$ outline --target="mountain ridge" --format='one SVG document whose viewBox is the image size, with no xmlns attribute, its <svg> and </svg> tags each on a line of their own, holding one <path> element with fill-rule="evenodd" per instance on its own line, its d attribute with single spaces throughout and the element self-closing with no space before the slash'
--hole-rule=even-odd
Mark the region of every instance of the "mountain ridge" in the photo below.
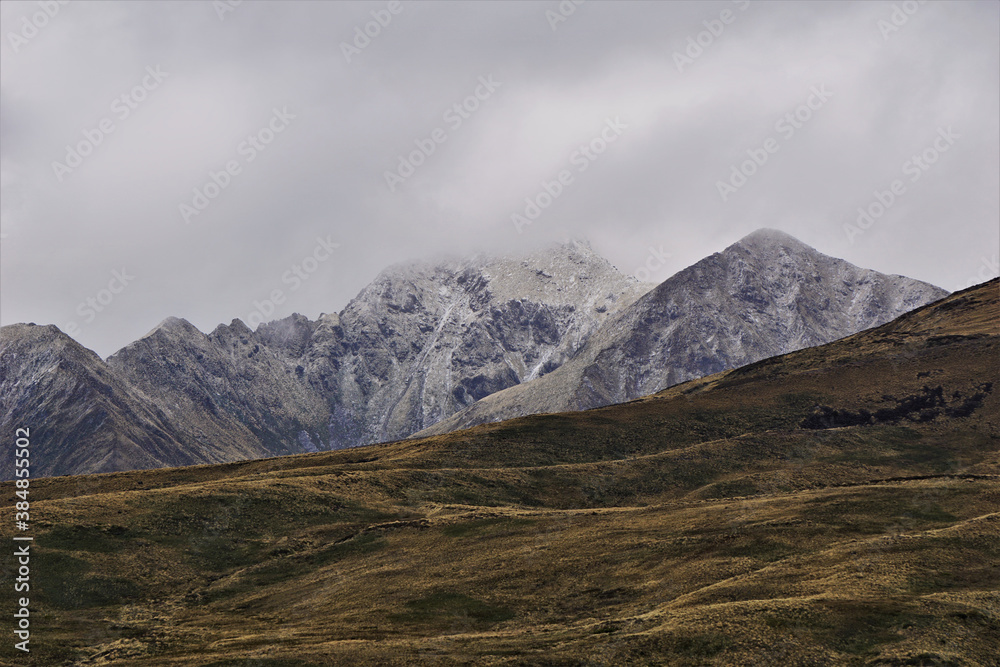
<svg viewBox="0 0 1000 667">
<path fill-rule="evenodd" d="M 946 291 L 923 282 L 864 269 L 822 253 L 781 231 L 762 228 L 668 278 L 598 330 L 574 359 L 534 386 L 522 385 L 496 393 L 414 436 L 418 437 L 532 413 L 585 409 L 629 400 L 661 390 L 667 386 L 801 348 L 826 343 L 885 322 L 909 310 L 947 295 Z M 658 357 L 664 361 L 645 364 L 641 360 Z M 819 290 L 813 284 L 822 283 L 827 286 Z"/>
<path fill-rule="evenodd" d="M 58 403 L 44 407 L 57 447 L 39 446 L 40 453 L 80 449 L 72 465 L 37 466 L 38 473 L 99 472 L 138 467 L 220 462 L 352 446 L 402 437 L 491 392 L 527 380 L 561 364 L 575 352 L 602 320 L 652 287 L 621 274 L 586 243 L 574 241 L 513 258 L 481 254 L 471 258 L 408 262 L 387 267 L 338 314 L 323 314 L 314 321 L 297 314 L 250 329 L 239 318 L 205 333 L 183 318 L 167 317 L 142 336 L 103 360 L 89 352 L 90 371 L 79 381 L 93 392 L 110 391 L 114 396 L 110 407 L 93 408 L 95 429 L 109 428 L 146 406 L 115 451 L 132 451 L 132 455 L 106 456 L 104 441 L 119 442 L 113 432 L 84 438 L 64 424 L 77 424 L 79 407 Z M 9 353 L 25 353 L 18 327 L 0 331 L 0 371 L 18 368 Z M 145 455 L 134 448 L 143 426 L 164 436 L 152 449 L 172 448 L 166 459 Z M 0 402 L 11 405 L 11 419 L 34 417 L 38 412 L 20 412 L 27 388 L 10 384 Z M 54 328 L 61 346 L 85 349 Z M 117 379 L 112 385 L 98 378 L 110 375 Z M 104 423 L 105 412 L 115 417 Z"/>
<path fill-rule="evenodd" d="M 0 428 L 11 434 L 18 428 L 27 428 L 32 434 L 32 476 L 112 471 L 126 467 L 155 467 L 215 462 L 210 457 L 185 443 L 172 428 L 167 417 L 155 407 L 146 395 L 117 376 L 97 355 L 51 325 L 16 324 L 3 327 L 0 340 Z M 0 477 L 13 478 L 13 457 L 5 457 L 0 464 Z M 87 442 L 86 448 L 72 446 L 79 441 Z M 66 431 L 75 435 L 71 440 L 65 437 Z"/>
<path fill-rule="evenodd" d="M 480 255 L 466 259 L 403 263 L 387 267 L 338 314 L 323 314 L 315 321 L 297 314 L 250 329 L 239 318 L 204 333 L 182 318 L 167 317 L 146 334 L 99 363 L 81 382 L 110 387 L 115 397 L 109 411 L 135 413 L 138 401 L 152 417 L 138 419 L 164 437 L 155 447 L 176 453 L 177 459 L 135 456 L 113 459 L 118 467 L 225 461 L 349 447 L 538 412 L 580 409 L 630 400 L 684 380 L 850 334 L 946 293 L 918 281 L 875 273 L 826 256 L 780 231 L 761 229 L 653 287 L 624 276 L 586 243 L 573 241 L 519 257 Z M 74 410 L 61 403 L 48 412 L 58 450 L 89 445 L 61 424 L 60 409 L 75 423 Z M 9 386 L 0 400 L 18 406 L 25 388 Z M 45 469 L 51 474 L 96 470 L 77 461 L 77 467 Z M 6 334 L 0 335 L 0 367 L 8 364 Z M 96 379 L 100 373 L 112 373 L 120 380 L 111 386 Z M 824 299 L 846 313 L 824 315 Z M 821 287 L 810 285 L 822 273 Z"/>
</svg>

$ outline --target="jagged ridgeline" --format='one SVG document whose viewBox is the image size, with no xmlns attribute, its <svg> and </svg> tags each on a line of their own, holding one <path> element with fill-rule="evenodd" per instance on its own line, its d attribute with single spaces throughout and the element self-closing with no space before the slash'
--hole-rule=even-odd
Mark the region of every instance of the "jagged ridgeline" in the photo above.
<svg viewBox="0 0 1000 667">
<path fill-rule="evenodd" d="M 323 315 L 314 321 L 298 314 L 251 329 L 237 319 L 206 334 L 182 319 L 171 318 L 104 361 L 51 326 L 11 325 L 0 330 L 0 399 L 4 424 L 45 423 L 34 443 L 36 475 L 55 475 L 222 462 L 356 446 L 528 414 L 595 407 L 649 394 L 680 382 L 854 334 L 944 296 L 946 291 L 916 280 L 877 273 L 822 254 L 779 231 L 760 230 L 655 286 L 626 277 L 584 242 L 572 242 L 517 258 L 480 256 L 465 260 L 397 265 L 385 270 L 338 314 Z M 13 475 L 6 461 L 0 468 L 4 479 Z"/>
<path fill-rule="evenodd" d="M 780 231 L 763 229 L 673 275 L 629 307 L 616 314 L 592 336 L 574 358 L 546 377 L 493 394 L 419 434 L 429 435 L 533 413 L 587 409 L 635 399 L 676 384 L 793 351 L 826 343 L 882 324 L 948 293 L 921 281 L 864 269 L 821 253 Z"/>
</svg>

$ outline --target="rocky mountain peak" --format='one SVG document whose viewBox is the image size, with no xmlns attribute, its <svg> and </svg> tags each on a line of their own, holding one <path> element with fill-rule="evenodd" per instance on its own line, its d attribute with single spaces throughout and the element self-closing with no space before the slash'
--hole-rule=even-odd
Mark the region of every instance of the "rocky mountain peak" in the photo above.
<svg viewBox="0 0 1000 667">
<path fill-rule="evenodd" d="M 720 254 L 726 256 L 737 256 L 760 270 L 765 270 L 776 261 L 785 264 L 792 263 L 815 262 L 821 259 L 832 259 L 783 231 L 767 228 L 761 228 L 744 237 L 724 250 Z"/>
<path fill-rule="evenodd" d="M 329 319 L 328 315 L 321 315 L 316 322 L 312 322 L 306 317 L 298 313 L 294 313 L 288 317 L 263 324 L 257 328 L 256 334 L 259 339 L 276 349 L 285 349 L 295 356 L 301 355 L 305 350 L 316 328 Z M 335 321 L 339 324 L 339 318 Z"/>
<path fill-rule="evenodd" d="M 29 340 L 41 342 L 52 342 L 65 336 L 55 325 L 38 325 L 34 323 L 15 323 L 17 324 L 6 325 L 0 328 L 0 340 L 9 345 L 17 341 L 25 340 Z"/>
<path fill-rule="evenodd" d="M 742 238 L 736 243 L 747 247 L 754 247 L 779 245 L 810 248 L 796 238 L 783 231 L 771 228 L 759 228 Z"/>
<path fill-rule="evenodd" d="M 546 249 L 542 251 L 553 255 L 560 254 L 565 255 L 574 254 L 584 258 L 597 258 L 603 260 L 602 256 L 594 250 L 589 240 L 582 237 L 574 237 L 551 245 Z"/>
<path fill-rule="evenodd" d="M 823 254 L 779 230 L 760 229 L 724 250 L 687 267 L 605 322 L 571 360 L 543 378 L 486 397 L 423 434 L 434 433 L 533 413 L 583 409 L 639 398 L 678 383 L 803 348 L 826 343 L 884 323 L 948 294 L 944 290 L 920 281 L 881 274 Z"/>
<path fill-rule="evenodd" d="M 0 429 L 9 434 L 22 425 L 32 427 L 32 476 L 96 472 L 200 463 L 210 460 L 199 452 L 186 449 L 164 421 L 163 416 L 144 395 L 115 373 L 92 351 L 84 347 L 52 325 L 16 324 L 0 328 Z M 0 479 L 13 478 L 13 457 L 6 457 L 0 464 Z"/>
<path fill-rule="evenodd" d="M 33 350 L 40 350 L 41 356 L 35 361 L 57 359 L 55 358 L 80 356 L 99 362 L 99 357 L 89 349 L 85 348 L 54 325 L 37 325 L 33 323 L 24 324 L 19 323 L 0 327 L 0 353 L 16 356 L 29 353 Z"/>
<path fill-rule="evenodd" d="M 204 337 L 204 334 L 186 319 L 171 316 L 166 318 L 146 334 L 141 337 L 140 340 L 152 337 L 180 338 L 199 337 Z"/>
<path fill-rule="evenodd" d="M 469 258 L 397 264 L 385 270 L 350 302 L 336 321 L 315 330 L 300 363 L 303 377 L 326 393 L 336 419 L 331 424 L 331 442 L 346 444 L 402 437 L 438 421 L 484 396 L 551 371 L 571 357 L 606 318 L 634 301 L 650 287 L 623 275 L 582 241 L 555 245 L 523 256 L 481 254 Z M 258 331 L 272 337 L 269 324 Z"/>
</svg>

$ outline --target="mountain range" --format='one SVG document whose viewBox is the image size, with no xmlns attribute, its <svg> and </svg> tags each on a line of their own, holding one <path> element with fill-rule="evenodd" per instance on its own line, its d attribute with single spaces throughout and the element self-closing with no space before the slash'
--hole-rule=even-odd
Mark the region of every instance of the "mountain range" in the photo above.
<svg viewBox="0 0 1000 667">
<path fill-rule="evenodd" d="M 442 665 L 536 666 L 705 665 L 989 666 L 997 664 L 997 583 L 1000 579 L 1000 281 L 996 278 L 834 343 L 799 350 L 686 382 L 644 398 L 591 410 L 527 416 L 426 438 L 227 464 L 34 479 L 31 483 L 30 601 L 31 653 L 17 659 L 21 665 L 197 666 Z M 0 576 L 13 582 L 25 560 L 0 558 Z M 13 617 L 19 605 L 11 595 L 0 599 L 0 613 Z M 23 535 L 11 521 L 0 523 L 0 540 Z M 12 505 L 18 499 L 14 482 L 2 482 L 0 490 Z"/>
<path fill-rule="evenodd" d="M 622 274 L 584 242 L 574 241 L 518 258 L 481 256 L 434 263 L 418 262 L 388 267 L 338 314 L 324 314 L 314 321 L 298 314 L 251 329 L 237 319 L 206 334 L 184 320 L 170 317 L 145 336 L 103 360 L 52 326 L 22 324 L 0 327 L 0 403 L 2 426 L 35 425 L 33 474 L 60 475 L 222 462 L 342 448 L 435 433 L 526 414 L 590 408 L 635 399 L 681 382 L 851 335 L 945 296 L 948 292 L 918 280 L 880 274 L 822 254 L 782 232 L 762 229 L 653 287 Z M 10 460 L 0 463 L 0 478 L 12 477 Z"/>
<path fill-rule="evenodd" d="M 820 345 L 884 323 L 947 294 L 944 290 L 905 277 L 881 274 L 820 253 L 783 232 L 763 228 L 672 276 L 615 316 L 589 339 L 574 358 L 546 377 L 497 392 L 417 435 L 428 435 L 533 413 L 589 409 L 639 398 L 676 384 L 807 347 Z"/>
</svg>

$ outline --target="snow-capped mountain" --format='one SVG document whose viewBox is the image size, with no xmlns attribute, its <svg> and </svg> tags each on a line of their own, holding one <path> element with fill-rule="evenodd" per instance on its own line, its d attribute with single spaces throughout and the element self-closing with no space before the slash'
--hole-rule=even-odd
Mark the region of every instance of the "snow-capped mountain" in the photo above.
<svg viewBox="0 0 1000 667">
<path fill-rule="evenodd" d="M 803 348 L 823 344 L 887 322 L 911 310 L 948 295 L 946 291 L 929 284 L 899 276 L 881 274 L 823 254 L 780 231 L 761 229 L 674 275 L 604 324 L 575 358 L 550 375 L 490 396 L 420 434 L 426 435 L 531 413 L 586 409 L 645 396 L 675 384 Z"/>
<path fill-rule="evenodd" d="M 315 324 L 293 317 L 260 327 L 258 336 L 300 372 L 302 378 L 324 397 L 333 413 L 328 435 L 320 434 L 319 439 L 336 447 L 404 437 L 433 424 L 491 393 L 531 380 L 557 368 L 572 356 L 604 321 L 652 288 L 623 275 L 586 243 L 578 240 L 521 258 L 477 257 L 434 264 L 416 263 L 394 266 L 384 271 L 336 316 L 326 316 Z"/>
<path fill-rule="evenodd" d="M 46 439 L 36 471 L 57 474 L 228 461 L 344 447 L 437 432 L 523 414 L 592 407 L 634 398 L 685 380 L 842 337 L 885 322 L 947 293 L 917 280 L 876 273 L 824 255 L 780 232 L 762 229 L 654 287 L 625 276 L 583 242 L 571 242 L 519 258 L 479 256 L 470 259 L 396 265 L 385 270 L 339 313 L 312 320 L 297 314 L 250 330 L 238 319 L 206 335 L 184 320 L 171 318 L 103 362 L 53 327 L 10 326 L 0 329 L 0 401 L 6 424 L 45 423 Z"/>
</svg>

